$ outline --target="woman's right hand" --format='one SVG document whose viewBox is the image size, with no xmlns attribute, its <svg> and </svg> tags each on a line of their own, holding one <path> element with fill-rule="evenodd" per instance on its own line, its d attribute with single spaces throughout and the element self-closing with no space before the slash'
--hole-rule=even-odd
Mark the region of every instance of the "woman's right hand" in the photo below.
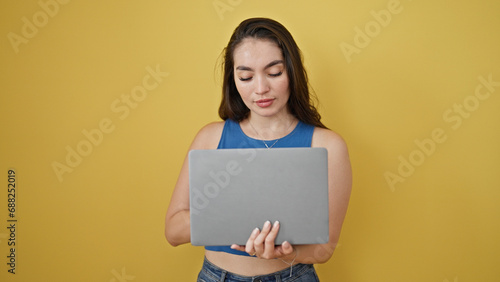
<svg viewBox="0 0 500 282">
<path fill-rule="evenodd" d="M 294 248 L 290 243 L 286 241 L 279 245 L 275 245 L 275 240 L 277 236 L 280 226 L 280 224 L 277 220 L 272 226 L 270 221 L 266 221 L 263 226 L 261 232 L 257 227 L 253 230 L 245 246 L 242 246 L 234 244 L 230 247 L 233 249 L 242 251 L 246 252 L 252 256 L 255 256 L 262 259 L 282 259 L 286 258 L 294 253 Z"/>
</svg>

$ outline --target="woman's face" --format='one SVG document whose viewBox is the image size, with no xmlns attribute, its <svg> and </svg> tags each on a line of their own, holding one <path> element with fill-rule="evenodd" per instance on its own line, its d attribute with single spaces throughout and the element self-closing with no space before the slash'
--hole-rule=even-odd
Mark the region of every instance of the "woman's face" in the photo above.
<svg viewBox="0 0 500 282">
<path fill-rule="evenodd" d="M 250 110 L 252 114 L 268 117 L 280 115 L 288 113 L 287 102 L 290 96 L 288 76 L 285 69 L 284 60 L 281 49 L 272 41 L 252 38 L 246 38 L 235 49 L 233 54 L 234 68 L 234 78 L 237 89 L 244 103 Z"/>
</svg>

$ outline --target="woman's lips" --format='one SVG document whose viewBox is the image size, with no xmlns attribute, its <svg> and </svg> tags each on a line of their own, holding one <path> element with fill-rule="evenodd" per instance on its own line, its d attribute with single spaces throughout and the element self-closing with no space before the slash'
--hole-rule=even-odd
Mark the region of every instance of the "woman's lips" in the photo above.
<svg viewBox="0 0 500 282">
<path fill-rule="evenodd" d="M 274 99 L 261 99 L 254 102 L 258 105 L 256 106 L 258 106 L 262 108 L 266 108 L 270 106 L 271 106 L 274 101 Z"/>
</svg>

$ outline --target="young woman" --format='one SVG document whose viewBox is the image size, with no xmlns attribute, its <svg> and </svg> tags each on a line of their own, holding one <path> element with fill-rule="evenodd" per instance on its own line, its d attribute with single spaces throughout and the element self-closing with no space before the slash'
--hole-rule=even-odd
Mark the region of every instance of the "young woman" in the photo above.
<svg viewBox="0 0 500 282">
<path fill-rule="evenodd" d="M 347 209 L 351 190 L 351 168 L 346 144 L 340 136 L 324 126 L 320 120 L 320 116 L 311 101 L 307 76 L 303 65 L 300 51 L 293 38 L 286 28 L 274 20 L 263 18 L 253 18 L 244 21 L 236 28 L 225 50 L 224 63 L 223 95 L 218 114 L 225 121 L 211 123 L 202 128 L 192 142 L 190 149 L 257 148 L 300 147 L 324 147 L 328 150 L 329 190 L 329 240 L 328 244 L 293 245 L 287 242 L 275 246 L 274 241 L 280 228 L 279 223 L 264 222 L 261 229 L 257 228 L 251 233 L 245 246 L 234 245 L 205 248 L 205 260 L 197 281 L 319 281 L 312 264 L 328 262 L 339 239 L 341 229 Z M 188 165 L 186 159 L 179 175 L 166 216 L 165 234 L 169 243 L 174 246 L 190 242 L 190 231 Z"/>
</svg>

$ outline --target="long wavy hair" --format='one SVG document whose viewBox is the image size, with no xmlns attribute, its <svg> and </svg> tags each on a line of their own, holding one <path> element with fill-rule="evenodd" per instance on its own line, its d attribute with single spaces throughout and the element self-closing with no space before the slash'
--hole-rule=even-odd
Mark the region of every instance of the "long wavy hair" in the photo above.
<svg viewBox="0 0 500 282">
<path fill-rule="evenodd" d="M 290 113 L 302 122 L 319 127 L 326 128 L 321 121 L 321 117 L 313 103 L 316 98 L 310 92 L 307 74 L 303 65 L 303 61 L 301 52 L 292 36 L 286 28 L 281 24 L 274 20 L 266 18 L 251 18 L 242 22 L 234 31 L 227 45 L 223 51 L 223 60 L 222 64 L 223 72 L 222 100 L 219 109 L 219 115 L 223 120 L 230 119 L 239 122 L 248 117 L 250 111 L 243 101 L 236 87 L 234 79 L 234 51 L 243 40 L 250 37 L 257 39 L 270 40 L 275 43 L 282 51 L 289 82 L 290 96 L 287 103 Z"/>
</svg>

